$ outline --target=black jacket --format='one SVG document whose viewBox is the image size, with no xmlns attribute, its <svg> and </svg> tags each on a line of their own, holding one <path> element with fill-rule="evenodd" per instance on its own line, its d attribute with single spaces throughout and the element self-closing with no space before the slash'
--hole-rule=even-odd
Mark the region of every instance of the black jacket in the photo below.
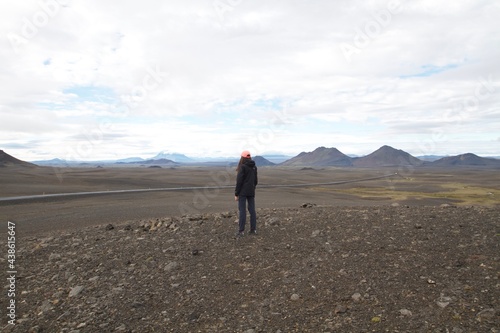
<svg viewBox="0 0 500 333">
<path fill-rule="evenodd" d="M 258 182 L 257 172 L 257 168 L 254 161 L 249 159 L 242 164 L 239 171 L 238 170 L 235 192 L 235 196 L 255 196 L 255 187 L 257 186 Z"/>
</svg>

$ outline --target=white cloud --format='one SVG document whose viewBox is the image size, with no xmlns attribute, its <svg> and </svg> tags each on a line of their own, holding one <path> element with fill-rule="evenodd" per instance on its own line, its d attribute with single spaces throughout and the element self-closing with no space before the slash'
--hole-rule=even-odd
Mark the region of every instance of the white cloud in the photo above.
<svg viewBox="0 0 500 333">
<path fill-rule="evenodd" d="M 102 141 L 98 148 L 84 151 L 87 159 L 108 154 L 123 157 L 162 150 L 231 155 L 258 135 L 268 132 L 274 111 L 287 108 L 287 124 L 263 144 L 252 144 L 258 149 L 295 153 L 321 146 L 335 146 L 347 153 L 360 153 L 361 149 L 375 149 L 382 144 L 415 146 L 437 131 L 455 133 L 445 139 L 466 142 L 487 154 L 500 155 L 494 130 L 500 127 L 499 111 L 500 37 L 496 22 L 500 12 L 500 5 L 493 1 L 471 1 L 450 2 L 393 0 L 353 1 L 194 1 L 94 1 L 45 0 L 41 1 L 5 1 L 0 4 L 1 48 L 0 146 L 20 147 L 11 152 L 21 158 L 34 159 L 43 153 L 58 157 L 67 153 L 58 141 L 83 146 L 87 144 L 78 134 L 106 123 L 106 138 L 122 135 L 119 139 Z M 37 152 L 20 148 L 36 142 Z M 483 128 L 481 139 L 477 141 L 477 128 Z M 343 128 L 353 131 L 334 136 Z M 448 151 L 451 145 L 434 145 Z"/>
</svg>

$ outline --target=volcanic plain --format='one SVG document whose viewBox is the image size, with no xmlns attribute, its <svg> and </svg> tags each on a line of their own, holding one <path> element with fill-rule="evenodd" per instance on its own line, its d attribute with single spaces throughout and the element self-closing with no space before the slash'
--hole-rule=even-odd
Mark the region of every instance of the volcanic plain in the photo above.
<svg viewBox="0 0 500 333">
<path fill-rule="evenodd" d="M 7 241 L 8 221 L 15 223 L 15 297 L 6 297 L 11 285 L 4 281 L 0 325 L 2 332 L 398 332 L 500 332 L 500 178 L 498 169 L 477 167 L 437 168 L 422 167 L 400 168 L 322 168 L 260 167 L 257 191 L 258 234 L 235 239 L 237 213 L 233 190 L 235 170 L 222 167 L 134 168 L 64 168 L 9 166 L 0 169 L 0 198 L 37 195 L 27 199 L 0 200 L 1 244 L 5 252 L 0 260 L 5 276 L 8 270 Z M 6 309 L 13 298 L 15 302 L 15 325 L 9 324 Z M 49 193 L 104 192 L 85 195 L 50 197 Z M 131 189 L 152 191 L 115 193 Z"/>
</svg>

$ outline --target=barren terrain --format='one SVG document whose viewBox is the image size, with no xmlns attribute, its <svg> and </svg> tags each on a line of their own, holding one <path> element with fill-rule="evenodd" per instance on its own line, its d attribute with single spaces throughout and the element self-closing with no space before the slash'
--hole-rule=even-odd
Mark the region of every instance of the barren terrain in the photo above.
<svg viewBox="0 0 500 333">
<path fill-rule="evenodd" d="M 7 325 L 7 317 L 2 309 L 1 328 L 6 332 L 359 332 L 500 332 L 500 219 L 498 170 L 464 168 L 455 170 L 429 169 L 401 170 L 260 168 L 260 185 L 354 181 L 338 185 L 257 189 L 258 235 L 235 239 L 236 209 L 231 188 L 99 195 L 25 201 L 0 202 L 2 229 L 7 231 L 7 220 L 16 222 L 16 325 Z M 187 186 L 231 185 L 234 181 L 233 170 L 192 168 L 164 169 L 37 169 L 0 170 L 1 197 L 50 193 Z M 7 234 L 2 231 L 1 246 L 6 249 Z M 384 179 L 361 181 L 368 178 L 393 174 Z M 1 308 L 6 309 L 8 299 L 2 296 Z M 7 267 L 6 253 L 0 260 Z"/>
</svg>

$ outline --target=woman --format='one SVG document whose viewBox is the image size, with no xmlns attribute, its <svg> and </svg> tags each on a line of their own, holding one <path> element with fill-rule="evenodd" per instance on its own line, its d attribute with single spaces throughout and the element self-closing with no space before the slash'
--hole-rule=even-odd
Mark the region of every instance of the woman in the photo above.
<svg viewBox="0 0 500 333">
<path fill-rule="evenodd" d="M 255 200 L 255 189 L 258 183 L 257 170 L 255 163 L 251 158 L 250 152 L 245 150 L 241 153 L 241 157 L 237 169 L 237 176 L 235 192 L 235 201 L 238 201 L 239 215 L 239 229 L 236 235 L 238 237 L 243 237 L 246 221 L 246 204 L 248 201 L 248 210 L 250 214 L 250 234 L 256 234 L 256 223 Z"/>
</svg>

